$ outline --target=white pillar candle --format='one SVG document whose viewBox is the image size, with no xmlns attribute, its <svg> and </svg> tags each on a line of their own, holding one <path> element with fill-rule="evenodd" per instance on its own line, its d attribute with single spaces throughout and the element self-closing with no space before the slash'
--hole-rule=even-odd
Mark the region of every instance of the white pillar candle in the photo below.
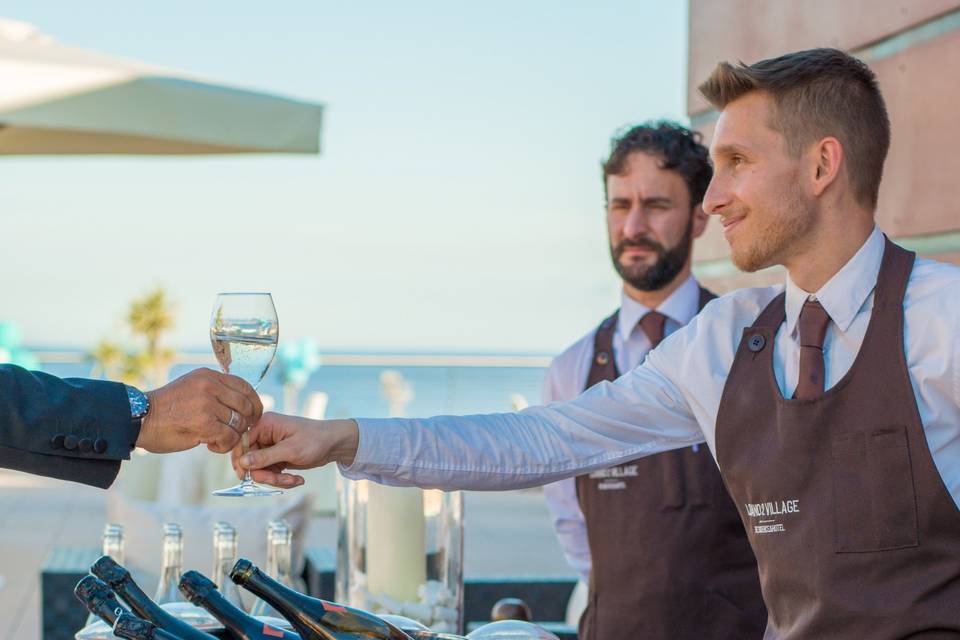
<svg viewBox="0 0 960 640">
<path fill-rule="evenodd" d="M 390 487 L 368 482 L 366 556 L 366 589 L 373 594 L 384 594 L 401 602 L 411 602 L 418 600 L 418 588 L 426 582 L 426 540 L 422 490 L 415 488 Z"/>
</svg>

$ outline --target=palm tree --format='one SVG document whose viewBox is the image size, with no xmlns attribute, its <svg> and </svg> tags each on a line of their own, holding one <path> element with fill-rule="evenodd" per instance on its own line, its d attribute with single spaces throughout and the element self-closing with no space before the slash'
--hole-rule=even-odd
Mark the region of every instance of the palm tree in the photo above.
<svg viewBox="0 0 960 640">
<path fill-rule="evenodd" d="M 117 344 L 104 338 L 88 355 L 88 359 L 93 362 L 92 375 L 95 377 L 101 377 L 113 379 L 117 378 L 125 360 L 126 355 L 121 347 Z"/>
<path fill-rule="evenodd" d="M 174 354 L 172 350 L 162 348 L 160 344 L 162 334 L 172 328 L 175 321 L 174 303 L 169 299 L 163 287 L 157 287 L 143 297 L 132 301 L 128 314 L 128 322 L 134 336 L 142 336 L 146 343 L 146 348 L 132 364 L 130 373 L 137 373 L 149 379 L 158 387 L 165 382 Z"/>
<path fill-rule="evenodd" d="M 173 327 L 175 319 L 175 306 L 161 286 L 131 302 L 127 316 L 127 323 L 134 337 L 142 340 L 144 347 L 126 351 L 115 343 L 104 339 L 88 356 L 94 363 L 94 371 L 100 375 L 140 386 L 160 386 L 166 382 L 169 368 L 174 358 L 174 350 L 162 347 L 161 340 L 164 333 Z"/>
</svg>

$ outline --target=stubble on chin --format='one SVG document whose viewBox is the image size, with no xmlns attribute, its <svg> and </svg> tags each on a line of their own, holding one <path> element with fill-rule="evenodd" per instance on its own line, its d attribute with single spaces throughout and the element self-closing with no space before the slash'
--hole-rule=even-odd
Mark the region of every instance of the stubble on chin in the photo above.
<svg viewBox="0 0 960 640">
<path fill-rule="evenodd" d="M 815 212 L 810 202 L 806 201 L 799 193 L 791 192 L 785 196 L 779 209 L 780 215 L 761 229 L 741 234 L 740 245 L 739 249 L 731 243 L 731 259 L 735 266 L 742 271 L 752 273 L 776 265 L 784 263 L 785 257 L 789 255 L 796 244 L 806 238 L 815 224 Z M 744 223 L 749 224 L 754 221 L 745 218 Z"/>
</svg>

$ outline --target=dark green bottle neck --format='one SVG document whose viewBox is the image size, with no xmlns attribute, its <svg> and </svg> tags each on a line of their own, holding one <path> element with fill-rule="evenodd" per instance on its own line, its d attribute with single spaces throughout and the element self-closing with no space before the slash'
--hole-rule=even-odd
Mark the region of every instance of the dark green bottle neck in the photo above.
<svg viewBox="0 0 960 640">
<path fill-rule="evenodd" d="M 177 640 L 216 640 L 214 637 L 193 627 L 172 615 L 149 598 L 128 574 L 114 589 L 138 616 L 151 622 L 178 635 L 172 636 Z"/>
<path fill-rule="evenodd" d="M 155 618 L 164 616 L 168 614 L 149 598 L 132 578 L 127 575 L 119 584 L 111 585 L 117 594 L 129 605 L 131 609 L 137 616 L 151 621 L 157 623 Z"/>
<path fill-rule="evenodd" d="M 319 605 L 321 601 L 304 595 L 276 581 L 254 568 L 252 572 L 246 576 L 241 585 L 271 605 L 292 624 L 303 640 L 339 640 L 336 636 L 320 627 L 314 619 L 308 612 Z"/>
<path fill-rule="evenodd" d="M 102 601 L 93 609 L 92 613 L 111 626 L 115 623 L 118 616 L 117 609 L 124 613 L 128 613 L 125 607 L 122 606 L 116 598 L 111 593 L 110 597 Z"/>
<path fill-rule="evenodd" d="M 206 609 L 230 631 L 241 640 L 259 640 L 269 637 L 275 637 L 273 633 L 265 634 L 265 623 L 248 614 L 230 602 L 219 592 L 219 591 L 213 590 L 202 599 L 198 601 L 199 605 Z M 271 627 L 269 631 L 283 633 L 283 640 L 299 640 L 299 636 L 280 629 L 276 629 Z"/>
</svg>

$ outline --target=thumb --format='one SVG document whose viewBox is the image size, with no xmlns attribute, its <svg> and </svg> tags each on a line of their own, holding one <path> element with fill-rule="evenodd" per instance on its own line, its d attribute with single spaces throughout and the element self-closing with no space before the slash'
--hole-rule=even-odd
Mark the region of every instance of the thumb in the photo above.
<svg viewBox="0 0 960 640">
<path fill-rule="evenodd" d="M 271 466 L 278 463 L 286 463 L 290 462 L 297 452 L 297 446 L 290 440 L 284 440 L 272 446 L 255 450 L 251 450 L 240 458 L 239 463 L 244 469 L 255 470 Z"/>
</svg>

